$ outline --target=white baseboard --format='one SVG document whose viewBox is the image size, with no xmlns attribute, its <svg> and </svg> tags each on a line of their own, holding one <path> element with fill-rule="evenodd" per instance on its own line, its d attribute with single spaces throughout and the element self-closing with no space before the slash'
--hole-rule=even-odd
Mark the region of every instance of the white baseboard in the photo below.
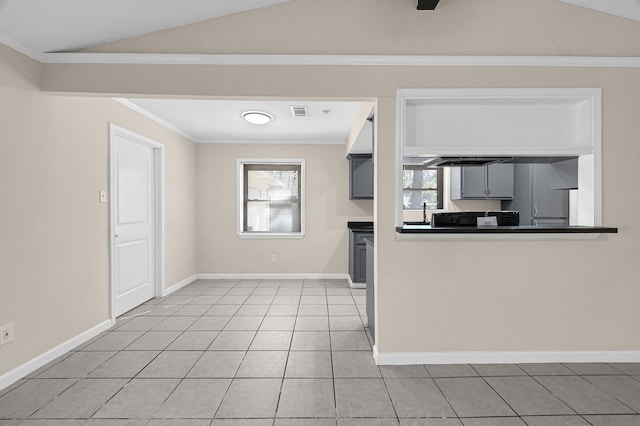
<svg viewBox="0 0 640 426">
<path fill-rule="evenodd" d="M 349 278 L 348 274 L 324 274 L 320 273 L 318 274 L 197 274 L 197 279 L 209 280 L 218 279 L 237 279 L 258 280 L 256 279 L 265 280 L 276 280 L 289 279 L 293 280 L 310 279 L 347 279 Z"/>
<path fill-rule="evenodd" d="M 348 276 L 348 283 L 350 288 L 359 289 L 366 289 L 366 283 L 355 283 L 352 281 L 350 276 Z"/>
<path fill-rule="evenodd" d="M 198 275 L 192 275 L 192 276 L 185 279 L 169 287 L 162 289 L 162 292 L 161 297 L 165 297 L 175 292 L 189 284 L 190 284 L 198 279 Z"/>
<path fill-rule="evenodd" d="M 379 353 L 377 346 L 373 346 L 373 356 L 377 365 L 409 365 L 432 364 L 505 364 L 528 363 L 552 363 L 561 362 L 565 363 L 580 362 L 640 362 L 640 351 L 551 351 L 529 352 L 401 352 Z"/>
<path fill-rule="evenodd" d="M 52 361 L 69 351 L 86 342 L 113 326 L 116 322 L 109 319 L 87 330 L 76 336 L 53 348 L 0 376 L 0 391 Z"/>
</svg>

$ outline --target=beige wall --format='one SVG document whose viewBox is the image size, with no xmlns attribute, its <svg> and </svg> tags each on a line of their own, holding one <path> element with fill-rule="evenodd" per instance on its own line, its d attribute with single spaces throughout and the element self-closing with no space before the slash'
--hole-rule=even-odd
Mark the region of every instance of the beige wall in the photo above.
<svg viewBox="0 0 640 426">
<path fill-rule="evenodd" d="M 279 145 L 263 146 L 252 144 L 200 144 L 197 148 L 198 180 L 197 184 L 198 272 L 204 274 L 348 274 L 348 235 L 347 222 L 354 220 L 371 220 L 373 212 L 373 201 L 350 201 L 348 193 L 348 162 L 345 157 L 345 145 Z M 305 158 L 306 180 L 306 232 L 303 239 L 238 239 L 237 230 L 236 162 L 237 158 Z M 277 263 L 271 263 L 271 254 L 277 255 Z"/>
<path fill-rule="evenodd" d="M 195 274 L 195 145 L 155 124 L 110 99 L 53 96 L 40 92 L 37 86 L 41 66 L 0 45 L 0 234 L 0 324 L 14 323 L 15 341 L 0 348 L 0 375 L 101 323 L 109 318 L 109 249 L 108 240 L 109 216 L 108 203 L 98 203 L 98 190 L 108 188 L 109 121 L 164 143 L 166 152 L 166 284 L 170 285 Z"/>
<path fill-rule="evenodd" d="M 634 141 L 640 133 L 640 124 L 633 122 L 633 110 L 640 108 L 640 72 L 636 70 L 507 69 L 499 71 L 493 77 L 474 75 L 477 70 L 466 69 L 450 72 L 433 70 L 428 81 L 411 87 L 603 87 L 603 174 L 603 224 L 620 227 L 620 234 L 603 236 L 594 241 L 553 241 L 425 240 L 399 241 L 393 231 L 394 211 L 388 200 L 394 194 L 395 152 L 395 99 L 387 96 L 378 100 L 377 186 L 375 215 L 376 219 L 378 316 L 378 350 L 382 353 L 409 352 L 492 351 L 580 351 L 640 350 L 640 341 L 636 338 L 640 324 L 640 314 L 636 307 L 640 289 L 635 283 L 640 269 L 632 254 L 640 251 L 640 233 L 630 212 L 640 207 L 640 198 L 628 195 L 625 182 L 640 149 Z"/>
<path fill-rule="evenodd" d="M 640 311 L 636 308 L 640 290 L 635 284 L 640 273 L 640 265 L 634 258 L 640 249 L 640 233 L 634 213 L 640 208 L 640 199 L 628 191 L 629 173 L 640 154 L 636 141 L 640 128 L 635 112 L 640 109 L 640 69 L 536 67 L 270 66 L 195 66 L 73 65 L 46 65 L 44 83 L 49 90 L 223 96 L 325 97 L 355 99 L 379 99 L 376 120 L 376 198 L 375 203 L 378 348 L 381 353 L 451 351 L 578 351 L 639 350 Z M 399 241 L 395 232 L 396 96 L 397 88 L 456 88 L 461 87 L 601 87 L 603 91 L 603 224 L 620 227 L 620 233 L 591 241 L 480 241 Z M 348 2 L 299 0 L 284 5 L 118 43 L 98 50 L 229 53 L 356 53 L 506 55 L 639 55 L 640 24 L 571 6 L 551 0 L 502 0 L 441 2 L 435 13 L 415 11 L 409 0 L 398 2 L 355 0 Z M 332 31 L 312 34 L 303 44 L 287 36 L 292 25 L 312 29 L 317 21 Z M 258 28 L 261 38 L 235 37 L 247 28 Z M 217 43 L 219 31 L 225 32 L 224 45 Z M 274 31 L 264 31 L 264 24 Z M 155 78 L 148 78 L 150 68 Z"/>
<path fill-rule="evenodd" d="M 176 137 L 108 100 L 54 97 L 37 92 L 38 85 L 53 92 L 227 97 L 272 97 L 378 99 L 376 159 L 376 272 L 378 299 L 378 349 L 382 352 L 485 351 L 640 350 L 639 265 L 640 239 L 637 216 L 640 200 L 630 188 L 639 153 L 640 69 L 524 67 L 274 66 L 81 65 L 49 64 L 41 68 L 1 48 L 1 181 L 3 209 L 0 284 L 9 291 L 0 301 L 0 323 L 15 320 L 17 341 L 0 349 L 2 373 L 106 318 L 107 270 L 107 207 L 96 203 L 97 191 L 107 183 L 106 121 L 110 120 L 160 140 L 175 141 Z M 396 96 L 397 88 L 450 88 L 454 87 L 601 87 L 603 91 L 603 224 L 620 227 L 620 233 L 589 241 L 544 240 L 399 241 L 395 232 Z M 441 2 L 436 12 L 416 12 L 414 0 L 298 0 L 278 6 L 117 43 L 95 51 L 201 53 L 547 55 L 640 56 L 640 24 L 548 0 L 464 0 Z M 214 200 L 208 177 L 214 178 L 213 165 L 231 177 L 223 158 L 274 154 L 245 146 L 198 146 L 197 273 L 310 272 L 320 266 L 328 272 L 344 270 L 346 258 L 334 258 L 344 240 L 344 221 L 332 224 L 336 236 L 316 265 L 289 264 L 294 241 L 278 246 L 279 264 L 268 263 L 271 247 L 235 240 L 235 194 Z M 167 195 L 168 215 L 184 210 L 185 217 L 166 220 L 187 228 L 169 232 L 167 245 L 184 260 L 167 259 L 169 279 L 182 279 L 195 272 L 189 261 L 192 212 L 188 206 L 191 194 L 175 204 Z M 181 139 L 182 179 L 171 191 L 189 191 L 193 153 Z M 308 211 L 341 211 L 343 217 L 368 213 L 366 207 L 328 202 Z M 260 269 L 240 264 L 245 248 Z M 167 187 L 177 181 L 167 176 Z M 328 187 L 324 199 L 332 200 Z M 309 239 L 318 236 L 309 228 Z"/>
</svg>

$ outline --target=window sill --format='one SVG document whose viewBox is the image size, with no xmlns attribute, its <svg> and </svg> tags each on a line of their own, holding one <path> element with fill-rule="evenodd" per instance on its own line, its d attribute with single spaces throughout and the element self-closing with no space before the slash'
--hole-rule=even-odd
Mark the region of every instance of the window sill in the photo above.
<svg viewBox="0 0 640 426">
<path fill-rule="evenodd" d="M 238 237 L 241 239 L 304 239 L 304 233 L 249 233 L 241 232 L 243 233 L 238 233 Z"/>
</svg>

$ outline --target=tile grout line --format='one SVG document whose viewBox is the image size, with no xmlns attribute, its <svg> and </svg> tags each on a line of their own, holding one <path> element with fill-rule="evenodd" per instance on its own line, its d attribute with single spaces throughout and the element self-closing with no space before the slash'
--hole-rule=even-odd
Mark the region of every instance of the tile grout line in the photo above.
<svg viewBox="0 0 640 426">
<path fill-rule="evenodd" d="M 160 357 L 167 349 L 172 344 L 181 336 L 188 330 L 188 326 L 185 330 L 176 330 L 181 331 L 172 341 L 165 346 L 165 348 L 160 350 L 159 353 L 134 375 L 127 383 L 106 402 L 99 408 L 101 409 L 103 407 L 125 388 L 127 384 L 131 383 L 134 379 L 138 377 L 141 372 L 146 368 L 154 361 Z M 185 374 L 178 382 L 172 390 L 153 412 L 150 413 L 148 422 L 149 424 L 154 417 L 154 414 L 159 411 L 162 407 L 171 397 L 176 391 L 186 378 L 188 374 L 193 368 L 197 362 L 201 359 L 205 352 L 204 350 L 202 353 L 187 372 Z M 181 309 L 188 304 L 183 304 L 181 308 L 179 308 L 174 312 L 165 317 L 166 318 L 161 321 L 156 325 L 161 323 L 170 318 L 173 318 L 173 314 Z M 196 299 L 197 296 L 190 299 L 189 302 L 191 302 Z M 92 418 L 99 410 L 95 410 L 97 411 L 88 418 Z M 190 326 L 194 324 L 198 320 L 195 320 Z M 167 331 L 173 331 L 171 330 L 164 330 Z M 151 328 L 148 332 L 151 332 Z M 158 379 L 163 379 L 161 378 L 155 378 Z M 198 317 L 199 319 L 202 315 Z M 132 345 L 135 341 L 131 343 Z M 125 350 L 123 349 L 121 352 Z"/>
<path fill-rule="evenodd" d="M 583 375 L 585 376 L 580 376 L 592 386 L 598 390 L 602 392 L 622 405 L 629 409 L 635 414 L 640 414 L 639 412 L 631 407 L 623 401 L 613 395 L 610 394 L 600 387 L 595 383 L 591 382 L 588 377 L 598 376 L 621 377 L 629 377 L 625 375 Z M 622 413 L 613 413 L 610 415 L 620 414 L 624 414 Z"/>
<path fill-rule="evenodd" d="M 293 338 L 293 330 L 291 334 L 291 339 L 289 343 L 289 350 L 287 351 L 287 355 L 285 361 L 279 388 L 278 395 L 274 409 L 273 417 L 272 418 L 274 424 L 276 420 L 282 394 L 282 390 L 284 385 L 284 380 L 286 372 L 289 356 L 291 346 Z M 273 304 L 273 300 L 274 301 L 277 294 L 277 290 L 275 295 L 274 295 L 268 309 L 266 311 L 262 321 L 256 332 L 256 336 L 263 322 L 267 315 L 266 315 Z M 276 288 L 280 290 L 282 281 L 280 281 L 280 285 Z M 250 345 L 247 352 L 247 354 L 250 349 Z M 295 321 L 294 326 L 295 328 Z M 296 318 L 297 321 L 297 315 Z"/>
<path fill-rule="evenodd" d="M 462 424 L 463 423 L 459 414 L 455 407 L 449 398 L 443 390 L 440 385 L 437 381 L 437 378 L 433 377 L 426 367 L 425 365 L 424 367 L 429 375 L 429 376 L 445 399 L 453 411 L 455 415 L 457 420 Z"/>
<path fill-rule="evenodd" d="M 586 421 L 577 411 L 561 398 L 550 390 L 533 375 L 528 372 L 522 368 L 518 364 L 518 366 L 524 373 L 538 384 L 544 389 L 552 395 L 568 408 L 575 413 L 574 415 L 578 416 Z M 575 375 L 575 372 L 567 367 L 562 363 L 558 363 L 562 366 L 566 368 Z M 569 375 L 566 377 L 571 377 L 574 375 Z M 552 375 L 556 377 L 558 375 Z"/>
<path fill-rule="evenodd" d="M 245 358 L 251 344 L 255 338 L 255 334 L 248 346 L 234 373 L 232 378 L 230 378 L 229 383 L 226 388 L 224 394 L 220 400 L 220 401 L 214 412 L 210 423 L 212 424 L 214 420 L 218 414 L 229 391 Z M 244 304 L 243 302 L 236 311 L 231 317 L 232 318 L 234 317 Z M 208 348 L 212 345 L 219 335 L 211 342 Z M 231 289 L 235 287 L 235 285 L 229 289 L 225 294 L 226 295 Z M 221 332 L 224 330 L 220 330 L 220 334 Z"/>
<path fill-rule="evenodd" d="M 521 416 L 507 400 L 492 386 L 486 378 L 487 377 L 496 377 L 494 376 L 484 376 L 472 365 L 470 365 L 471 367 L 487 385 L 506 405 L 518 418 L 521 418 Z M 504 376 L 507 377 L 519 377 L 517 376 Z M 516 368 L 518 368 L 524 372 L 524 370 L 523 370 L 518 367 Z M 496 376 L 499 377 L 501 376 Z"/>
<path fill-rule="evenodd" d="M 327 297 L 327 315 L 328 327 L 329 349 L 331 365 L 331 376 L 333 391 L 334 405 L 334 409 L 336 421 L 336 425 L 338 422 L 339 415 L 338 410 L 338 405 L 337 390 L 335 373 L 334 364 L 334 359 L 332 338 L 332 334 L 329 309 L 328 300 L 328 294 Z M 326 287 L 325 292 L 326 294 Z"/>
<path fill-rule="evenodd" d="M 575 415 L 581 418 L 587 422 L 587 423 L 591 424 L 584 416 L 583 414 L 577 412 L 577 410 L 573 408 L 570 404 L 546 386 L 541 382 L 539 381 L 537 376 L 531 375 L 530 376 L 532 379 L 546 390 L 552 395 L 564 404 L 571 410 L 575 413 Z M 575 374 L 570 375 L 566 375 L 552 376 L 551 377 L 582 377 L 578 375 L 572 370 L 568 369 Z M 548 377 L 550 376 L 538 376 L 541 377 Z M 560 364 L 567 368 L 564 364 Z"/>
</svg>

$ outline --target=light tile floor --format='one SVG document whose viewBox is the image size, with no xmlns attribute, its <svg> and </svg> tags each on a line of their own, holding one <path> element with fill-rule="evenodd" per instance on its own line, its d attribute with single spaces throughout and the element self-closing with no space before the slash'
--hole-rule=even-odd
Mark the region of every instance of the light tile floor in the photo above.
<svg viewBox="0 0 640 426">
<path fill-rule="evenodd" d="M 307 426 L 461 426 L 640 425 L 640 364 L 559 364 L 376 366 L 373 360 L 366 321 L 364 290 L 350 290 L 344 280 L 267 281 L 198 281 L 163 299 L 154 299 L 119 318 L 115 327 L 0 392 L 0 425 L 46 425 Z"/>
</svg>

